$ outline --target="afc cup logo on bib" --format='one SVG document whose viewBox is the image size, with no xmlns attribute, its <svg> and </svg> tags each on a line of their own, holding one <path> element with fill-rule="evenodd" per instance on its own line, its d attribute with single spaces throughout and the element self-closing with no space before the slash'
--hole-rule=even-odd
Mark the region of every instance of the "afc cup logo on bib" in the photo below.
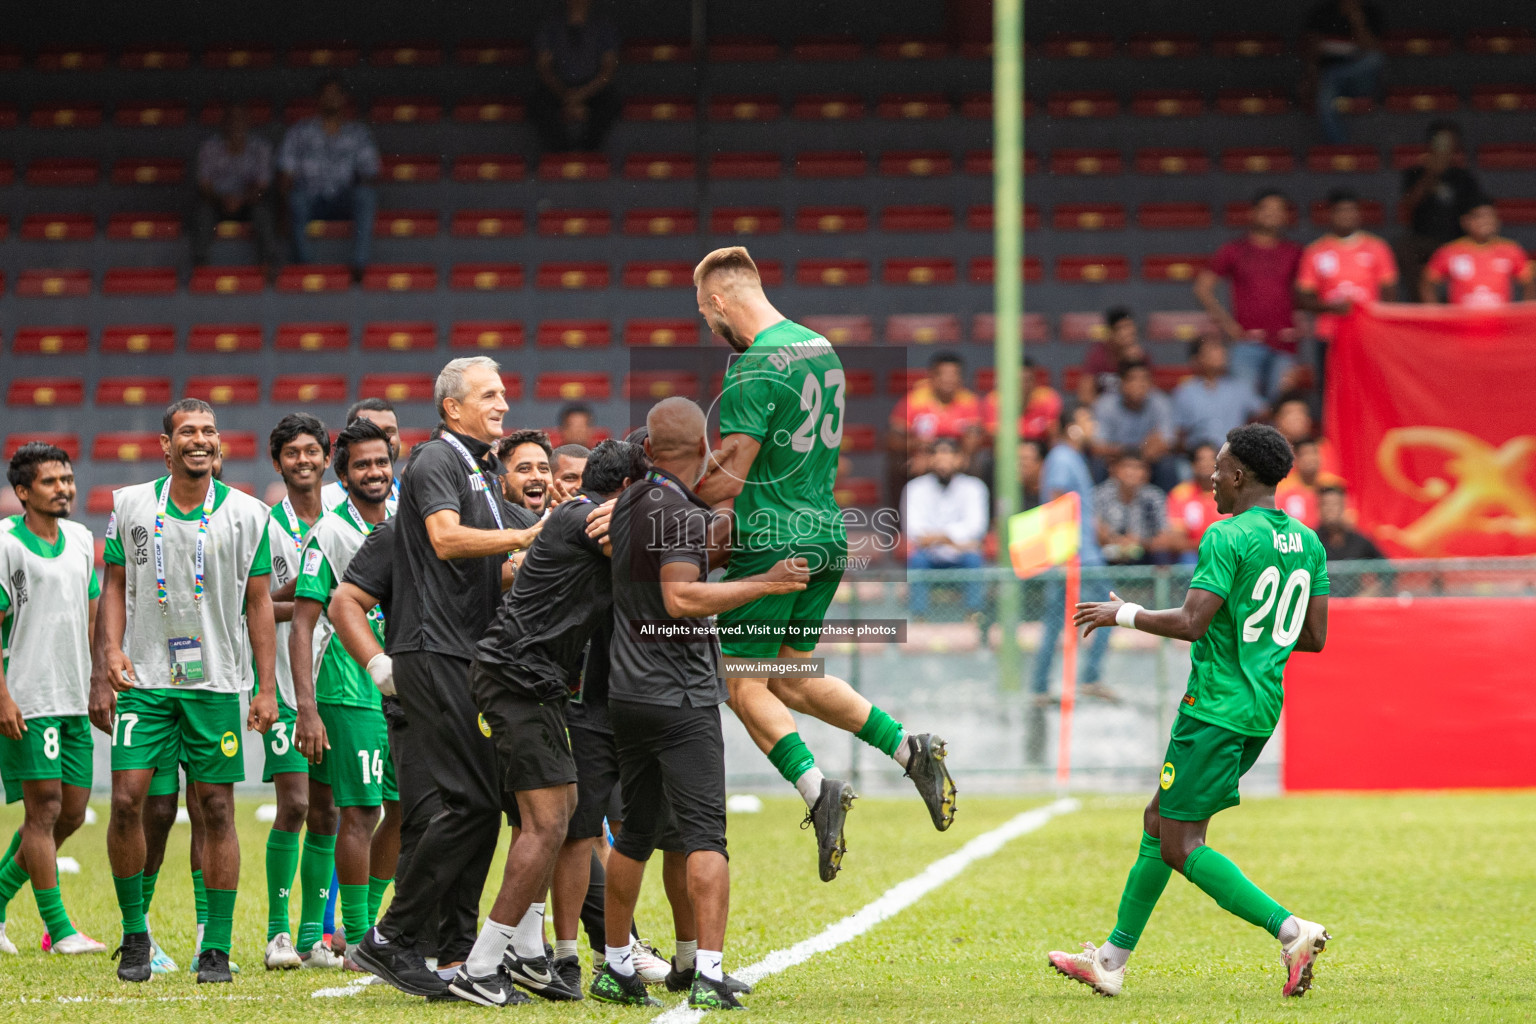
<svg viewBox="0 0 1536 1024">
<path fill-rule="evenodd" d="M 226 731 L 221 738 L 220 745 L 221 752 L 228 758 L 233 758 L 239 753 L 239 742 L 238 738 L 234 732 Z"/>
<path fill-rule="evenodd" d="M 484 736 L 488 738 L 493 734 L 487 722 L 482 714 L 477 716 L 477 721 L 479 729 Z"/>
<path fill-rule="evenodd" d="M 1168 790 L 1174 782 L 1175 776 L 1175 769 L 1171 762 L 1165 762 L 1160 775 L 1160 788 L 1163 790 Z"/>
<path fill-rule="evenodd" d="M 134 560 L 137 565 L 142 566 L 148 564 L 149 557 L 147 548 L 149 537 L 148 531 L 141 525 L 133 527 L 130 532 L 135 549 Z"/>
<path fill-rule="evenodd" d="M 16 598 L 14 602 L 18 609 L 28 602 L 28 591 L 26 574 L 23 569 L 17 568 L 11 576 L 12 591 Z"/>
</svg>

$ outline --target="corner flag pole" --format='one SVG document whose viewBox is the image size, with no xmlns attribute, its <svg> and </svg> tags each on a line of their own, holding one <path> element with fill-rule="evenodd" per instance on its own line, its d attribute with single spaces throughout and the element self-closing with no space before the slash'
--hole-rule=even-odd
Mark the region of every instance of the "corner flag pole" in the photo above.
<svg viewBox="0 0 1536 1024">
<path fill-rule="evenodd" d="M 1062 653 L 1062 681 L 1056 783 L 1058 792 L 1064 793 L 1068 789 L 1071 761 L 1071 732 L 1075 702 L 1075 689 L 1078 637 L 1073 620 L 1076 605 L 1080 598 L 1080 556 L 1075 554 L 1065 565 L 1064 627 Z"/>
<path fill-rule="evenodd" d="M 1020 379 L 1022 344 L 1020 325 L 1022 301 L 1022 151 L 1023 147 L 1022 74 L 1023 0 L 994 0 L 994 243 L 995 381 L 998 403 L 998 430 L 994 447 L 995 481 L 1000 523 L 1007 523 L 1018 510 L 1017 429 L 1021 408 Z M 1001 631 L 998 666 L 1001 688 L 1012 691 L 1020 686 L 1020 663 L 1017 635 L 1020 613 L 1021 584 L 1011 578 L 1000 583 L 996 607 Z M 999 565 L 1009 565 L 1007 543 L 999 544 Z"/>
</svg>

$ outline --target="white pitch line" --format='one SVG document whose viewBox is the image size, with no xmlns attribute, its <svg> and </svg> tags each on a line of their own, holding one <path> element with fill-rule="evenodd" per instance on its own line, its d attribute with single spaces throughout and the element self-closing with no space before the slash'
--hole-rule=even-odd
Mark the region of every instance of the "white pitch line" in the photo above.
<svg viewBox="0 0 1536 1024">
<path fill-rule="evenodd" d="M 773 951 L 761 960 L 732 973 L 743 982 L 754 984 L 766 977 L 802 963 L 819 953 L 827 952 L 861 935 L 880 923 L 901 912 L 935 889 L 957 877 L 973 862 L 994 854 L 1010 841 L 1041 828 L 1054 817 L 1074 811 L 1080 807 L 1078 800 L 1067 798 L 1020 814 L 1002 825 L 971 840 L 955 852 L 932 863 L 920 873 L 893 886 L 878 898 L 854 913 L 829 926 L 820 933 L 785 949 Z M 653 1024 L 695 1024 L 702 1019 L 705 1011 L 691 1009 L 684 1003 L 665 1011 L 653 1019 Z"/>
<path fill-rule="evenodd" d="M 315 990 L 311 994 L 311 998 L 343 998 L 357 995 L 374 983 L 376 979 L 371 974 L 349 981 L 346 986 L 328 987 Z"/>
</svg>

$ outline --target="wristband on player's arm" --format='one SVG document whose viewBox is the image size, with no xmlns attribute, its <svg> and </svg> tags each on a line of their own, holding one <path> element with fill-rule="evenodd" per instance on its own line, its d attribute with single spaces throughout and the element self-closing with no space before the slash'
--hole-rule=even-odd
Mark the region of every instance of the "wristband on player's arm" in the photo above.
<svg viewBox="0 0 1536 1024">
<path fill-rule="evenodd" d="M 1143 610 L 1143 606 L 1135 603 L 1124 603 L 1116 612 L 1116 625 L 1133 629 L 1137 628 L 1135 624 L 1136 615 Z"/>
</svg>

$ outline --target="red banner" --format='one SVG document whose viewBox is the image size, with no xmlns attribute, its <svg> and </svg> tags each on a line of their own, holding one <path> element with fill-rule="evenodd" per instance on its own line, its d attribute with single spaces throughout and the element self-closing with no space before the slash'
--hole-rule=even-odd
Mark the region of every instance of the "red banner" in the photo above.
<svg viewBox="0 0 1536 1024">
<path fill-rule="evenodd" d="M 1524 555 L 1536 553 L 1536 304 L 1477 311 L 1443 306 L 1382 304 L 1357 308 L 1342 320 L 1330 357 L 1324 428 L 1340 452 L 1341 466 L 1364 526 L 1388 555 L 1403 557 Z"/>
</svg>

